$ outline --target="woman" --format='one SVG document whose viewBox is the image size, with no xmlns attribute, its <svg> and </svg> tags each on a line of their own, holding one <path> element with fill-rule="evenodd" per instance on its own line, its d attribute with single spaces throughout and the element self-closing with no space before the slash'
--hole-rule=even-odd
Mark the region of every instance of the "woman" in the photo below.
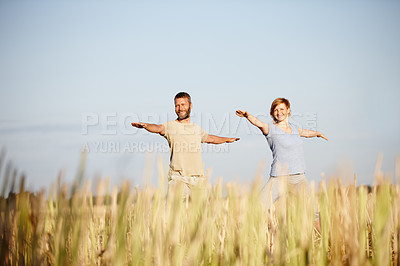
<svg viewBox="0 0 400 266">
<path fill-rule="evenodd" d="M 304 129 L 298 127 L 289 121 L 290 111 L 290 102 L 284 98 L 276 98 L 271 105 L 270 114 L 274 122 L 264 123 L 253 116 L 246 111 L 239 110 L 235 111 L 238 116 L 247 118 L 249 122 L 260 129 L 266 138 L 273 155 L 273 161 L 271 165 L 270 177 L 263 191 L 267 192 L 271 191 L 272 202 L 276 201 L 279 197 L 279 184 L 283 182 L 288 185 L 293 186 L 297 189 L 304 184 L 308 190 L 308 185 L 305 173 L 305 164 L 302 140 L 300 137 L 319 137 L 328 140 L 321 132 Z M 269 207 L 272 203 L 265 197 L 262 198 L 263 203 Z M 265 201 L 270 202 L 267 205 Z M 268 191 L 264 191 L 266 187 Z"/>
</svg>

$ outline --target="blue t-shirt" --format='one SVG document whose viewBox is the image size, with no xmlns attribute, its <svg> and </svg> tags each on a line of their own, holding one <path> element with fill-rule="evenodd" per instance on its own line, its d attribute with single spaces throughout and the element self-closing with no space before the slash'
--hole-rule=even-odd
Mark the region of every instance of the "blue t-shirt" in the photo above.
<svg viewBox="0 0 400 266">
<path fill-rule="evenodd" d="M 268 135 L 265 135 L 273 156 L 273 161 L 271 167 L 270 176 L 274 176 L 289 175 L 305 173 L 305 163 L 303 147 L 303 142 L 299 134 L 298 129 L 299 129 L 294 123 L 288 122 L 291 129 L 291 134 L 287 133 L 271 122 L 268 123 L 269 129 Z"/>
</svg>

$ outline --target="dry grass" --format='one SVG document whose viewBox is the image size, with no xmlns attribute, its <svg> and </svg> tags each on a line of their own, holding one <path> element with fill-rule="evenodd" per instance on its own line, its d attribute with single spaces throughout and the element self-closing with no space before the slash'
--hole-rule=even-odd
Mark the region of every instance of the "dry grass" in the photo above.
<svg viewBox="0 0 400 266">
<path fill-rule="evenodd" d="M 182 201 L 181 188 L 177 187 L 166 198 L 163 186 L 138 189 L 125 184 L 108 192 L 109 186 L 105 180 L 97 184 L 96 195 L 107 195 L 94 197 L 88 183 L 78 176 L 76 183 L 70 187 L 60 182 L 55 191 L 46 196 L 44 192 L 35 195 L 25 191 L 22 183 L 19 192 L 4 198 L 8 180 L 12 180 L 12 170 L 5 173 L 0 206 L 1 210 L 0 225 L 0 260 L 6 265 L 167 265 L 262 265 L 266 264 L 317 265 L 399 265 L 400 225 L 400 186 L 384 181 L 382 173 L 377 173 L 377 184 L 371 188 L 353 185 L 345 186 L 338 180 L 329 183 L 321 182 L 317 194 L 291 193 L 277 202 L 269 213 L 263 209 L 258 196 L 259 184 L 257 179 L 252 188 L 246 191 L 237 183 L 208 185 L 208 195 L 199 190 L 193 190 L 190 200 Z M 320 209 L 321 232 L 314 230 L 315 205 Z"/>
</svg>

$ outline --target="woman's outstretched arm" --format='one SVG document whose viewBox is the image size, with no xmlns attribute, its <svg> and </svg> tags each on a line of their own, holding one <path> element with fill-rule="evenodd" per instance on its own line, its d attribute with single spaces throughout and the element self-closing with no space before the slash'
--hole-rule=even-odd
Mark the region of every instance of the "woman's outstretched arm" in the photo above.
<svg viewBox="0 0 400 266">
<path fill-rule="evenodd" d="M 261 121 L 252 115 L 247 112 L 248 111 L 237 110 L 236 113 L 239 117 L 244 117 L 252 124 L 260 129 L 264 135 L 267 135 L 269 131 L 269 129 L 268 124 L 265 123 Z"/>
<path fill-rule="evenodd" d="M 319 137 L 324 139 L 328 141 L 328 137 L 327 139 L 324 134 L 320 132 L 306 129 L 300 129 L 299 127 L 299 135 L 302 137 L 308 138 L 315 137 Z"/>
</svg>

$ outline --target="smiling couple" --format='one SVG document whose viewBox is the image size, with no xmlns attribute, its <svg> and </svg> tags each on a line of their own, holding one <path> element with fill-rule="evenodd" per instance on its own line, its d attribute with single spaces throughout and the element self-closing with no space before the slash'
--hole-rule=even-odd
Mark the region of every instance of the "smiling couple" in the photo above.
<svg viewBox="0 0 400 266">
<path fill-rule="evenodd" d="M 132 127 L 143 128 L 152 133 L 157 133 L 166 138 L 169 144 L 170 150 L 170 167 L 168 175 L 168 181 L 169 187 L 178 184 L 183 184 L 185 189 L 184 191 L 185 195 L 189 194 L 191 188 L 204 184 L 205 180 L 204 175 L 204 168 L 201 156 L 201 143 L 218 144 L 235 142 L 240 138 L 221 137 L 209 134 L 202 129 L 196 124 L 190 121 L 190 113 L 193 105 L 189 94 L 185 92 L 180 92 L 174 97 L 175 111 L 178 116 L 176 120 L 166 122 L 162 124 L 153 124 L 137 122 L 132 123 Z M 290 111 L 290 104 L 288 100 L 284 98 L 276 98 L 271 105 L 270 114 L 273 121 L 266 123 L 261 121 L 246 111 L 237 110 L 236 115 L 246 118 L 250 123 L 259 128 L 266 138 L 272 152 L 273 160 L 268 181 L 263 190 L 263 191 L 270 190 L 272 197 L 272 202 L 279 198 L 279 184 L 284 182 L 296 188 L 302 185 L 307 185 L 307 180 L 305 174 L 305 165 L 302 141 L 300 137 L 318 137 L 328 140 L 321 132 L 304 129 L 298 127 L 289 121 Z M 262 200 L 266 206 L 266 196 Z"/>
</svg>

